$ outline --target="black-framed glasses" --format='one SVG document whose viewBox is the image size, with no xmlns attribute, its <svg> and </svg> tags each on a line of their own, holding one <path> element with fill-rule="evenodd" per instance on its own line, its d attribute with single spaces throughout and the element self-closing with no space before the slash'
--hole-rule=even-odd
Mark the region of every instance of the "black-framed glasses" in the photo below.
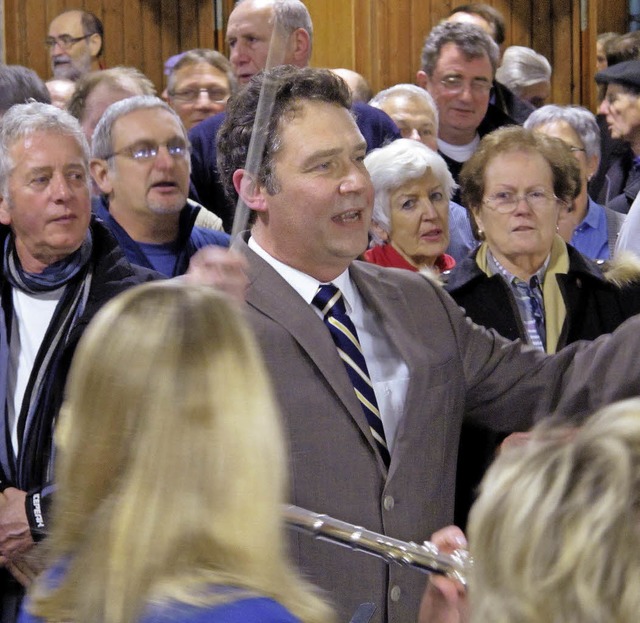
<svg viewBox="0 0 640 623">
<path fill-rule="evenodd" d="M 528 192 L 520 195 L 512 191 L 500 191 L 487 197 L 483 202 L 486 206 L 495 211 L 502 214 L 508 214 L 514 211 L 522 199 L 526 202 L 530 209 L 535 210 L 543 210 L 548 208 L 555 203 L 566 206 L 566 202 L 559 198 L 555 194 L 542 190 L 532 190 Z"/>
<path fill-rule="evenodd" d="M 172 91 L 168 94 L 177 101 L 185 103 L 193 103 L 199 98 L 201 93 L 206 93 L 208 98 L 212 103 L 221 104 L 226 103 L 230 95 L 230 94 L 227 90 L 216 87 L 199 87 L 195 88 L 191 88 L 178 91 Z"/>
<path fill-rule="evenodd" d="M 181 139 L 174 139 L 165 143 L 145 142 L 139 142 L 123 148 L 108 155 L 102 159 L 107 160 L 117 156 L 124 156 L 139 162 L 147 162 L 156 158 L 159 152 L 160 148 L 164 146 L 171 157 L 176 160 L 189 157 L 190 149 L 188 143 Z"/>
<path fill-rule="evenodd" d="M 61 35 L 57 37 L 47 37 L 45 40 L 45 46 L 50 49 L 53 49 L 58 44 L 62 49 L 66 50 L 70 48 L 77 43 L 92 36 L 95 32 L 78 37 L 73 37 L 69 35 L 65 34 Z"/>
</svg>

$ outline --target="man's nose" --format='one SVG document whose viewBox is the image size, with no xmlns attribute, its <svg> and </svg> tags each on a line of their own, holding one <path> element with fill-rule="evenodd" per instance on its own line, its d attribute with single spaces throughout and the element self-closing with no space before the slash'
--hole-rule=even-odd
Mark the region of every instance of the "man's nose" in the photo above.
<svg viewBox="0 0 640 623">
<path fill-rule="evenodd" d="M 605 98 L 600 104 L 598 108 L 598 113 L 605 115 L 609 114 L 609 109 L 610 109 L 608 100 Z"/>
<path fill-rule="evenodd" d="M 195 101 L 195 106 L 200 109 L 205 108 L 210 108 L 213 104 L 213 102 L 206 90 L 201 90 L 198 94 Z"/>
<path fill-rule="evenodd" d="M 158 152 L 154 161 L 154 167 L 164 169 L 172 168 L 175 164 L 175 160 L 170 154 L 166 145 L 160 145 L 158 148 Z"/>
<path fill-rule="evenodd" d="M 246 60 L 245 57 L 246 53 L 245 46 L 241 42 L 237 42 L 234 46 L 230 51 L 230 57 L 229 55 L 230 62 L 234 65 L 240 64 Z"/>
<path fill-rule="evenodd" d="M 52 195 L 54 201 L 63 201 L 69 198 L 71 191 L 70 187 L 67 180 L 63 174 L 57 172 L 52 178 L 50 187 Z"/>
<path fill-rule="evenodd" d="M 370 179 L 366 171 L 363 166 L 359 166 L 353 162 L 346 172 L 339 189 L 344 193 L 353 192 L 362 192 L 370 182 Z"/>
</svg>

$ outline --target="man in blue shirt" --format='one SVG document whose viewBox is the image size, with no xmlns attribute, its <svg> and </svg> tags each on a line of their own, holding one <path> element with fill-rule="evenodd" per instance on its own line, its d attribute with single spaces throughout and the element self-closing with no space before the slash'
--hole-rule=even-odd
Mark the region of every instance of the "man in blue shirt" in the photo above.
<svg viewBox="0 0 640 623">
<path fill-rule="evenodd" d="M 225 233 L 195 226 L 195 222 L 199 207 L 187 200 L 190 169 L 190 150 L 186 132 L 177 114 L 160 99 L 150 96 L 138 96 L 117 102 L 106 110 L 94 133 L 92 144 L 93 159 L 91 165 L 92 174 L 101 192 L 101 197 L 94 200 L 94 211 L 108 226 L 132 263 L 151 268 L 169 277 L 180 275 L 186 271 L 191 257 L 198 249 L 208 245 L 229 246 L 229 237 Z"/>
</svg>

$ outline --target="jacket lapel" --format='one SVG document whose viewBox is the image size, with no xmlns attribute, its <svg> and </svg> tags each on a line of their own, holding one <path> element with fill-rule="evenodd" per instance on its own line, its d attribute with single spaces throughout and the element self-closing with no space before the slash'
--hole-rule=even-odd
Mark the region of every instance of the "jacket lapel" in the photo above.
<svg viewBox="0 0 640 623">
<path fill-rule="evenodd" d="M 312 308 L 300 296 L 272 267 L 249 249 L 244 240 L 237 240 L 233 245 L 246 256 L 249 262 L 249 286 L 246 297 L 248 304 L 273 321 L 283 327 L 307 354 L 329 386 L 343 404 L 372 447 L 376 448 L 367 421 L 330 334 L 322 321 Z"/>
</svg>

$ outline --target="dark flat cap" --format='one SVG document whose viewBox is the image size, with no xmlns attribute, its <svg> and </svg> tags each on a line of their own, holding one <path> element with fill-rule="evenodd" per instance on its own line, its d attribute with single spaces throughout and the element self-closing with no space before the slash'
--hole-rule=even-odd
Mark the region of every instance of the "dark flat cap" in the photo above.
<svg viewBox="0 0 640 623">
<path fill-rule="evenodd" d="M 615 64 L 600 72 L 595 75 L 595 79 L 598 84 L 607 84 L 611 83 L 625 85 L 640 90 L 640 60 L 631 60 Z"/>
</svg>

